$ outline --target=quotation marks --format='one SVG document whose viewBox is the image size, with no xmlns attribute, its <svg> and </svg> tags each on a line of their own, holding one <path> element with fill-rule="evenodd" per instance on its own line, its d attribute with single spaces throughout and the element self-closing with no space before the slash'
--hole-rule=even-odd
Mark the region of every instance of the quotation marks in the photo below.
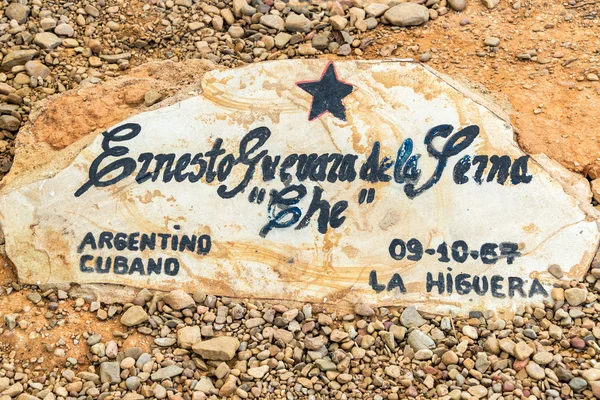
<svg viewBox="0 0 600 400">
<path fill-rule="evenodd" d="M 365 203 L 369 204 L 373 202 L 375 197 L 375 190 L 374 188 L 370 188 L 368 189 L 361 189 L 358 199 L 360 205 L 361 204 Z"/>
<path fill-rule="evenodd" d="M 259 188 L 255 186 L 251 191 L 248 199 L 250 203 L 252 203 L 256 202 L 256 204 L 261 204 L 264 200 L 266 192 L 267 191 L 263 188 Z"/>
</svg>

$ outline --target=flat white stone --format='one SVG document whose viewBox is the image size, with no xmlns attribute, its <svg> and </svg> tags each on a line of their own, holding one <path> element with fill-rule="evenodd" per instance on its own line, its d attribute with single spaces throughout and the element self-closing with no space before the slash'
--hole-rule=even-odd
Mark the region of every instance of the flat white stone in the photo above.
<svg viewBox="0 0 600 400">
<path fill-rule="evenodd" d="M 578 184 L 576 190 L 562 167 L 527 156 L 515 143 L 511 126 L 478 97 L 423 65 L 406 62 L 334 62 L 338 81 L 353 87 L 342 99 L 340 93 L 349 87 L 335 86 L 320 100 L 302 88 L 304 83 L 320 80 L 331 66 L 324 60 L 298 60 L 263 63 L 243 68 L 207 73 L 202 81 L 203 94 L 167 107 L 135 116 L 107 130 L 76 155 L 68 167 L 42 180 L 20 179 L 6 185 L 0 194 L 0 221 L 5 235 L 6 249 L 23 283 L 71 282 L 119 284 L 165 290 L 181 288 L 191 292 L 199 288 L 217 295 L 323 302 L 351 301 L 380 305 L 418 305 L 419 310 L 442 312 L 478 309 L 507 310 L 525 302 L 547 298 L 555 278 L 546 271 L 549 265 L 558 264 L 569 278 L 582 278 L 594 256 L 600 237 L 594 209 L 589 204 L 589 188 Z M 313 154 L 328 162 L 303 177 L 297 174 L 298 161 L 292 155 Z M 210 160 L 210 151 L 219 140 L 223 150 L 214 163 L 215 176 L 197 176 Z M 315 214 L 304 222 L 310 203 L 320 196 Z M 192 251 L 181 246 L 183 234 L 196 241 Z M 165 165 L 157 170 L 157 160 L 168 160 L 173 155 L 170 175 Z M 246 176 L 250 179 L 236 195 L 230 193 Z M 282 205 L 281 199 L 292 199 L 303 193 L 297 203 Z M 317 114 L 321 105 L 326 111 L 309 121 L 311 109 Z M 267 156 L 278 165 L 270 171 Z M 248 137 L 265 135 L 262 143 Z M 110 257 L 110 269 L 102 271 Z M 140 251 L 142 238 L 147 247 Z M 282 162 L 291 165 L 282 171 Z"/>
</svg>

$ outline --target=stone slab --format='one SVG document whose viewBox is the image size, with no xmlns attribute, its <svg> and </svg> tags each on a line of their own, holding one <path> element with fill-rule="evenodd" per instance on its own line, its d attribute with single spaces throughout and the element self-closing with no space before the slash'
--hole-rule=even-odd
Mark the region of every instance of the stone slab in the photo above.
<svg viewBox="0 0 600 400">
<path fill-rule="evenodd" d="M 547 299 L 555 278 L 546 271 L 551 264 L 558 264 L 569 278 L 582 278 L 597 249 L 600 236 L 587 183 L 542 156 L 529 157 L 516 145 L 508 119 L 484 100 L 424 65 L 403 61 L 372 62 L 311 60 L 293 60 L 257 64 L 239 69 L 209 72 L 202 77 L 202 94 L 166 107 L 129 117 L 82 146 L 78 143 L 60 151 L 72 159 L 64 169 L 32 172 L 6 183 L 0 193 L 0 218 L 8 254 L 23 283 L 77 282 L 118 284 L 162 290 L 195 289 L 226 296 L 325 302 L 349 301 L 383 305 L 417 304 L 422 311 L 441 312 L 478 309 L 507 310 L 529 301 Z"/>
</svg>

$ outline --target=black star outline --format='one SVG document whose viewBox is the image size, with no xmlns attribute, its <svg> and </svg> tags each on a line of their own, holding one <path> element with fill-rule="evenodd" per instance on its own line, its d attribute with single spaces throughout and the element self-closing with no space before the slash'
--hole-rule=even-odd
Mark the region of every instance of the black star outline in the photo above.
<svg viewBox="0 0 600 400">
<path fill-rule="evenodd" d="M 334 64 L 330 61 L 327 65 L 322 74 L 320 80 L 312 81 L 304 81 L 296 82 L 296 86 L 313 96 L 310 110 L 308 120 L 312 121 L 318 118 L 327 112 L 330 112 L 335 117 L 346 122 L 346 108 L 342 100 L 354 91 L 354 86 L 338 79 Z"/>
</svg>

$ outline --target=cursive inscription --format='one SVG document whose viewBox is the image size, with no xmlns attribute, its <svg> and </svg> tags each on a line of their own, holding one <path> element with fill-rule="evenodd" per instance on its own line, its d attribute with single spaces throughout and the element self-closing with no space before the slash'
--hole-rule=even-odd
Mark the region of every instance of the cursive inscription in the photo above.
<svg viewBox="0 0 600 400">
<path fill-rule="evenodd" d="M 320 183 L 353 182 L 358 180 L 367 185 L 383 182 L 402 186 L 407 198 L 414 199 L 434 186 L 442 177 L 451 159 L 457 159 L 452 172 L 452 179 L 455 184 L 494 182 L 501 185 L 530 183 L 532 177 L 528 173 L 528 155 L 513 160 L 505 155 L 479 156 L 461 155 L 474 141 L 481 131 L 477 125 L 470 125 L 456 131 L 452 125 L 445 124 L 432 127 L 423 137 L 428 158 L 435 160 L 435 167 L 429 176 L 425 176 L 420 166 L 421 154 L 415 152 L 413 139 L 408 138 L 403 141 L 394 156 L 381 154 L 381 144 L 375 141 L 364 161 L 359 161 L 359 154 L 348 153 L 271 154 L 265 146 L 273 133 L 265 125 L 251 130 L 240 139 L 236 151 L 230 152 L 223 147 L 223 138 L 217 138 L 210 149 L 203 152 L 178 154 L 143 152 L 136 158 L 130 156 L 129 143 L 140 135 L 142 127 L 135 123 L 126 123 L 102 134 L 101 152 L 90 165 L 87 180 L 73 193 L 77 198 L 93 188 L 108 187 L 130 177 L 139 185 L 149 182 L 178 183 L 206 183 L 219 182 L 216 193 L 223 199 L 231 199 L 248 189 L 252 182 L 280 181 L 284 188 L 280 190 L 271 190 L 268 196 L 268 221 L 260 231 L 260 236 L 265 237 L 274 229 L 290 228 L 303 229 L 315 218 L 319 233 L 325 234 L 329 228 L 339 228 L 345 221 L 344 211 L 350 206 L 346 199 L 330 204 Z M 264 190 L 254 187 L 248 201 L 260 203 L 266 195 Z M 360 194 L 359 203 L 374 201 L 375 193 L 374 188 Z M 307 196 L 311 199 L 308 208 L 302 210 L 298 204 Z M 236 171 L 237 181 L 231 182 L 230 176 Z"/>
</svg>

